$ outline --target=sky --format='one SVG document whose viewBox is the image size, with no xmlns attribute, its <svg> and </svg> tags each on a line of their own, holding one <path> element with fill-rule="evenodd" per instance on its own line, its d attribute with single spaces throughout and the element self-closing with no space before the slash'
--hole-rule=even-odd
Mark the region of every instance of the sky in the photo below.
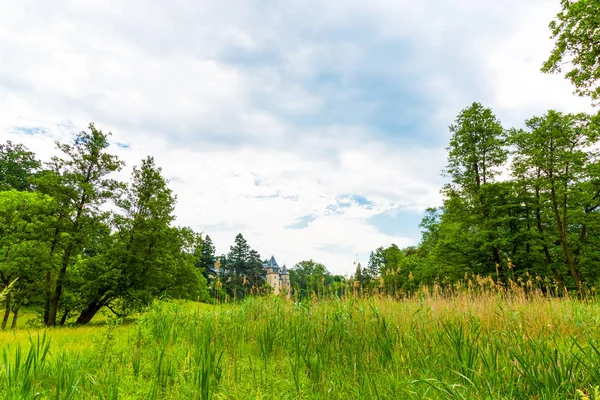
<svg viewBox="0 0 600 400">
<path fill-rule="evenodd" d="M 0 140 L 25 144 L 44 161 L 57 154 L 54 141 L 68 142 L 91 122 L 111 135 L 111 150 L 128 164 L 117 176 L 126 181 L 133 167 L 148 155 L 154 156 L 177 196 L 176 223 L 211 236 L 220 255 L 226 253 L 239 231 L 264 258 L 272 256 L 289 267 L 302 260 L 315 259 L 335 274 L 353 274 L 357 260 L 365 266 L 371 250 L 394 243 L 401 247 L 418 244 L 420 237 L 419 223 L 426 208 L 442 205 L 441 190 L 450 125 L 458 112 L 475 101 L 492 108 L 505 127 L 522 127 L 524 120 L 552 108 L 567 112 L 590 111 L 589 100 L 573 96 L 571 85 L 561 76 L 538 72 L 553 45 L 547 25 L 560 8 L 560 0 L 327 0 L 235 0 L 119 0 L 0 0 Z"/>
</svg>

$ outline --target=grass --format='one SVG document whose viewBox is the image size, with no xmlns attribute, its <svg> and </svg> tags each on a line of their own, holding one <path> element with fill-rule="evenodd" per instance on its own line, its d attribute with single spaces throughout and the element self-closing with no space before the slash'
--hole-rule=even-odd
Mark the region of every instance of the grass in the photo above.
<svg viewBox="0 0 600 400">
<path fill-rule="evenodd" d="M 400 301 L 385 297 L 314 300 L 298 303 L 275 297 L 248 299 L 241 303 L 210 306 L 196 303 L 157 302 L 133 323 L 123 324 L 111 319 L 103 326 L 32 331 L 20 330 L 0 333 L 0 398 L 11 399 L 47 398 L 52 399 L 313 399 L 321 398 L 342 399 L 358 398 L 373 399 L 597 399 L 600 382 L 600 304 L 592 300 L 584 302 L 565 298 L 548 298 L 540 294 L 509 294 L 498 291 L 465 291 L 451 296 L 425 292 Z"/>
</svg>

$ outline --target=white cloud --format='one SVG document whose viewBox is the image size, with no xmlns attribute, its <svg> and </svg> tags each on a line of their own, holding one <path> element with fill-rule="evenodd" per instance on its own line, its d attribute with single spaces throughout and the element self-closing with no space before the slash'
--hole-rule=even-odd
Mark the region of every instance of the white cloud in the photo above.
<svg viewBox="0 0 600 400">
<path fill-rule="evenodd" d="M 0 3 L 0 136 L 24 143 L 45 159 L 53 154 L 52 139 L 65 141 L 92 121 L 106 131 L 111 130 L 115 141 L 129 145 L 129 149 L 114 148 L 130 167 L 150 153 L 163 168 L 178 196 L 177 221 L 212 235 L 220 252 L 226 252 L 238 231 L 265 257 L 273 253 L 289 265 L 306 258 L 318 259 L 336 273 L 351 273 L 357 253 L 364 264 L 369 251 L 381 245 L 413 243 L 415 239 L 385 235 L 367 222 L 368 218 L 400 207 L 417 212 L 440 203 L 440 171 L 445 162 L 446 128 L 460 109 L 475 100 L 495 109 L 508 126 L 551 107 L 577 111 L 588 104 L 572 96 L 570 86 L 559 76 L 542 75 L 538 70 L 550 47 L 546 25 L 558 9 L 557 0 L 485 2 L 470 0 L 385 1 L 299 1 L 258 3 L 254 1 L 65 1 L 52 2 L 28 0 Z M 424 118 L 419 124 L 396 129 L 374 120 L 377 110 L 391 100 L 399 103 L 396 118 Z M 342 195 L 361 195 L 372 203 L 367 205 L 351 202 L 330 212 Z M 307 214 L 316 217 L 305 229 L 285 229 Z M 45 127 L 47 135 L 24 135 L 14 127 Z M 393 98 L 405 84 L 407 98 L 419 94 L 421 102 Z M 436 143 L 410 137 L 420 133 Z M 368 87 L 372 80 L 384 81 L 384 85 Z M 383 93 L 388 86 L 397 88 L 391 95 Z"/>
</svg>

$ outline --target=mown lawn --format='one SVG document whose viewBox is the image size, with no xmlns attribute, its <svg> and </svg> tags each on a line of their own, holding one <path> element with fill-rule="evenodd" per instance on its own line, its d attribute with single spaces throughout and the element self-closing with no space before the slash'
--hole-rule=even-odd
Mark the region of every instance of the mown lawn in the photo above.
<svg viewBox="0 0 600 400">
<path fill-rule="evenodd" d="M 592 400 L 595 386 L 600 385 L 600 306 L 597 302 L 511 295 L 464 293 L 450 297 L 423 295 L 400 301 L 384 297 L 296 302 L 273 297 L 250 299 L 235 305 L 211 305 L 175 302 L 159 302 L 133 322 L 122 324 L 109 319 L 105 325 L 37 331 L 18 330 L 0 333 L 0 398 L 117 399 L 254 399 L 371 398 L 423 399 L 575 399 L 587 394 Z"/>
</svg>

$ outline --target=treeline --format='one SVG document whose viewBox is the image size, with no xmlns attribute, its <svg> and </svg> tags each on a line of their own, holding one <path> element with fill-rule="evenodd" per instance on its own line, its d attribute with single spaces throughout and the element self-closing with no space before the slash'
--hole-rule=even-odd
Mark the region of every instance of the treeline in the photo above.
<svg viewBox="0 0 600 400">
<path fill-rule="evenodd" d="M 39 324 L 54 326 L 70 323 L 87 324 L 103 307 L 122 317 L 142 309 L 155 298 L 169 297 L 205 301 L 235 301 L 250 295 L 261 295 L 273 292 L 265 283 L 265 270 L 259 253 L 252 249 L 241 233 L 237 235 L 228 253 L 217 257 L 212 239 L 187 227 L 173 226 L 176 198 L 152 157 L 148 157 L 134 168 L 129 182 L 121 182 L 111 178 L 125 166 L 109 149 L 109 136 L 90 123 L 88 130 L 80 132 L 71 144 L 55 143 L 62 155 L 44 164 L 22 144 L 0 143 L 0 293 L 4 294 L 1 328 L 6 329 L 12 314 L 12 328 L 16 327 L 21 307 L 39 314 Z M 290 272 L 293 292 L 302 297 L 335 293 L 341 294 L 344 277 L 331 275 L 323 265 L 310 260 L 299 263 Z"/>
<path fill-rule="evenodd" d="M 422 221 L 422 238 L 419 246 L 403 249 L 393 246 L 373 251 L 366 269 L 358 265 L 352 284 L 366 291 L 380 290 L 389 293 L 437 283 L 454 282 L 469 276 L 493 277 L 495 282 L 504 283 L 512 281 L 560 294 L 571 289 L 583 297 L 600 284 L 600 180 L 599 135 L 600 115 L 563 113 L 553 110 L 525 121 L 525 129 L 506 129 L 489 108 L 475 102 L 460 112 L 450 129 L 451 137 L 448 149 L 448 163 L 444 173 L 451 181 L 442 190 L 444 201 L 442 207 L 428 209 Z M 566 1 L 562 0 L 560 11 L 549 25 L 555 46 L 540 70 L 545 73 L 564 73 L 579 96 L 588 97 L 598 105 L 600 92 L 600 0 Z"/>
<path fill-rule="evenodd" d="M 77 323 L 88 323 L 101 308 L 108 307 L 117 315 L 125 315 L 147 304 L 153 297 L 168 296 L 208 300 L 207 283 L 199 266 L 203 237 L 189 228 L 173 226 L 175 198 L 153 157 L 148 157 L 135 167 L 128 183 L 120 182 L 110 177 L 124 166 L 123 162 L 108 152 L 108 136 L 90 124 L 89 130 L 79 133 L 71 144 L 55 143 L 62 154 L 44 165 L 22 145 L 9 142 L 0 146 L 0 279 L 4 289 L 13 284 L 6 297 L 2 328 L 6 327 L 12 312 L 14 328 L 22 305 L 40 312 L 40 322 L 48 326 L 61 325 L 74 318 Z"/>
<path fill-rule="evenodd" d="M 451 180 L 442 190 L 444 201 L 442 207 L 428 209 L 422 222 L 423 234 L 419 247 L 405 249 L 396 247 L 380 248 L 371 254 L 368 266 L 355 273 L 364 288 L 380 287 L 387 292 L 441 282 L 457 281 L 468 275 L 493 276 L 497 282 L 528 281 L 561 291 L 565 289 L 578 291 L 581 296 L 600 283 L 600 199 L 599 118 L 584 114 L 569 114 L 552 110 L 525 121 L 525 129 L 505 129 L 490 109 L 474 103 L 460 112 L 450 130 L 452 134 L 448 148 L 448 163 L 444 173 Z"/>
<path fill-rule="evenodd" d="M 336 296 L 340 297 L 347 293 L 347 288 L 346 280 L 344 276 L 331 274 L 324 265 L 311 259 L 299 262 L 289 271 L 292 290 L 292 294 L 297 298 L 332 296 Z"/>
</svg>

